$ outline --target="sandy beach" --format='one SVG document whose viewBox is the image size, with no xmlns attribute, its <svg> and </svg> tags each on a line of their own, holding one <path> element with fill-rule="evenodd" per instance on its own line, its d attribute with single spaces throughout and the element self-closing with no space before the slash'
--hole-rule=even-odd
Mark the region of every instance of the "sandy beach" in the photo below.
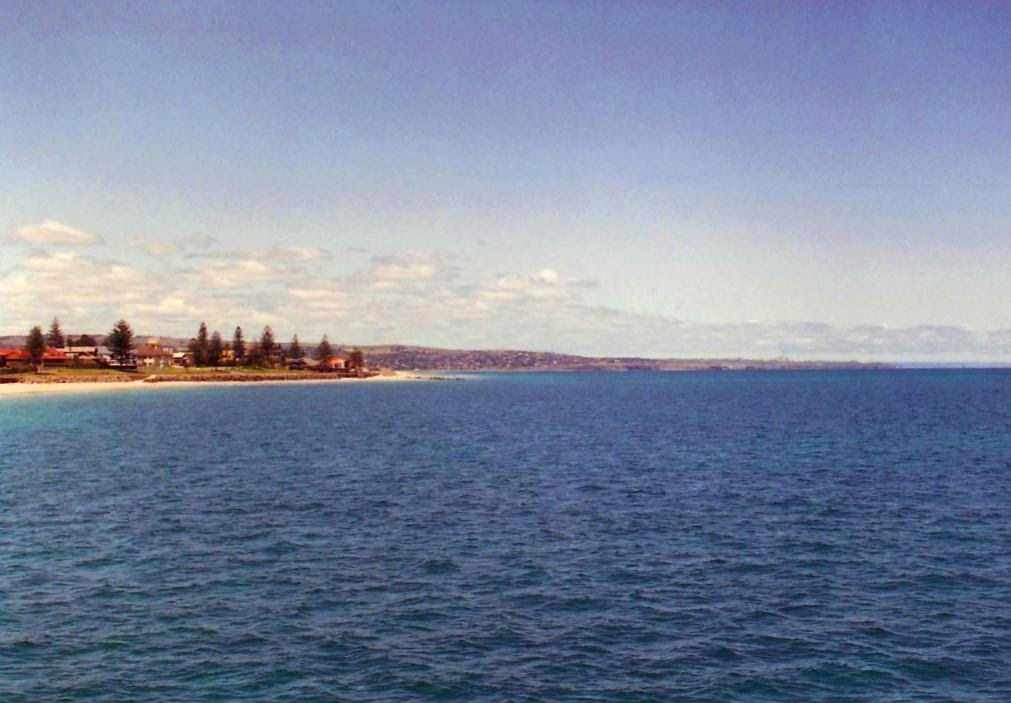
<svg viewBox="0 0 1011 703">
<path fill-rule="evenodd" d="M 33 395 L 79 394 L 160 390 L 167 389 L 191 389 L 197 387 L 226 387 L 260 385 L 374 383 L 423 381 L 430 379 L 418 375 L 395 372 L 368 378 L 346 378 L 316 379 L 219 381 L 175 380 L 152 381 L 144 380 L 91 382 L 52 382 L 0 383 L 0 398 Z"/>
</svg>

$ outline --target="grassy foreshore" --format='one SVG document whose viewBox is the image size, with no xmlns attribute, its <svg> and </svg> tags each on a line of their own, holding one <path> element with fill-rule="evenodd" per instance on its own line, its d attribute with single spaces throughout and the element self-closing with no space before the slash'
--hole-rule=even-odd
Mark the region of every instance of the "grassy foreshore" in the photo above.
<svg viewBox="0 0 1011 703">
<path fill-rule="evenodd" d="M 109 369 L 75 369 L 71 368 L 51 369 L 37 373 L 0 373 L 0 396 L 61 392 L 88 392 L 104 390 L 179 387 L 194 385 L 232 385 L 252 383 L 309 383 L 332 382 L 350 383 L 363 382 L 424 380 L 421 376 L 392 371 L 386 371 L 368 378 L 341 377 L 331 373 L 274 369 L 242 368 L 212 368 L 190 369 L 179 368 L 126 372 Z"/>
</svg>

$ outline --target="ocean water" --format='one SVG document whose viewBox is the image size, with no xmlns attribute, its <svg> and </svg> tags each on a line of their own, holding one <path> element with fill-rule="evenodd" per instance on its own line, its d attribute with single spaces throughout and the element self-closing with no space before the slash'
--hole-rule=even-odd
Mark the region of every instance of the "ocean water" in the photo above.
<svg viewBox="0 0 1011 703">
<path fill-rule="evenodd" d="M 883 371 L 769 373 L 488 375 L 461 382 L 351 384 L 158 390 L 142 393 L 0 399 L 0 701 L 1010 701 L 1011 697 L 1011 371 Z"/>
</svg>

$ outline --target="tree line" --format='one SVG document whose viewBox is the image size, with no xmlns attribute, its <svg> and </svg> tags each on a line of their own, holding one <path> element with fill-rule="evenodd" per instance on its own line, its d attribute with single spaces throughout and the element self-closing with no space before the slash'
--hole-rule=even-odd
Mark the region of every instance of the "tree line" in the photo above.
<svg viewBox="0 0 1011 703">
<path fill-rule="evenodd" d="M 201 322 L 196 336 L 190 339 L 187 347 L 195 366 L 220 366 L 227 359 L 230 364 L 258 367 L 272 366 L 282 358 L 301 360 L 309 355 L 296 333 L 286 351 L 276 341 L 270 324 L 264 327 L 259 338 L 247 343 L 241 326 L 236 327 L 230 342 L 224 340 L 218 331 L 208 334 L 207 323 Z M 54 318 L 48 333 L 43 333 L 41 326 L 35 326 L 29 332 L 25 346 L 36 373 L 42 366 L 45 354 L 50 349 L 78 346 L 97 346 L 96 339 L 85 334 L 75 339 L 63 333 L 58 318 Z M 134 332 L 127 320 L 119 319 L 105 337 L 104 342 L 114 360 L 122 364 L 128 361 L 137 346 Z M 312 351 L 312 356 L 322 362 L 338 356 L 326 334 Z M 349 353 L 350 364 L 356 368 L 364 367 L 364 355 L 356 348 Z"/>
<path fill-rule="evenodd" d="M 257 366 L 273 366 L 282 355 L 285 359 L 304 360 L 309 354 L 296 333 L 285 350 L 275 339 L 274 332 L 269 324 L 264 327 L 258 339 L 247 343 L 241 325 L 235 328 L 231 342 L 225 341 L 220 333 L 216 330 L 209 335 L 206 323 L 201 322 L 196 336 L 191 338 L 187 346 L 195 366 L 219 366 L 227 356 L 234 365 Z M 325 333 L 319 343 L 312 351 L 312 356 L 322 362 L 336 357 L 337 353 Z M 360 350 L 354 349 L 349 355 L 352 365 L 359 367 L 364 366 L 364 358 Z"/>
</svg>

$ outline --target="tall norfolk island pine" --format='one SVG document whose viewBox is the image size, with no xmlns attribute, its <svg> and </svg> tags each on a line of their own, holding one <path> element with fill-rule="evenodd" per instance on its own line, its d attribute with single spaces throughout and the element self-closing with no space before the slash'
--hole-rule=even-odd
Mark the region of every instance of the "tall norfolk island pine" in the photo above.
<svg viewBox="0 0 1011 703">
<path fill-rule="evenodd" d="M 271 327 L 268 325 L 264 327 L 259 343 L 259 354 L 263 363 L 269 366 L 273 366 L 274 356 L 277 348 L 273 332 Z"/>
<path fill-rule="evenodd" d="M 244 340 L 242 328 L 238 325 L 235 330 L 232 344 L 232 348 L 235 364 L 241 363 L 244 359 L 246 355 L 246 348 Z"/>
<path fill-rule="evenodd" d="M 290 358 L 299 360 L 305 357 L 305 351 L 301 344 L 297 334 L 295 334 L 292 339 L 291 343 L 288 350 L 288 357 Z"/>
<path fill-rule="evenodd" d="M 35 326 L 29 333 L 26 343 L 25 349 L 29 356 L 35 372 L 38 373 L 43 364 L 45 352 L 47 347 L 45 337 L 40 326 Z"/>
<path fill-rule="evenodd" d="M 328 339 L 328 335 L 324 335 L 316 349 L 315 354 L 316 359 L 323 361 L 332 358 L 334 354 L 332 346 Z"/>
<path fill-rule="evenodd" d="M 113 357 L 121 364 L 125 362 L 134 348 L 134 337 L 132 329 L 128 323 L 121 318 L 114 326 L 105 339 L 105 344 L 109 349 Z"/>
<path fill-rule="evenodd" d="M 54 317 L 46 340 L 49 347 L 56 349 L 62 349 L 65 345 L 66 340 L 61 328 L 58 318 Z"/>
<path fill-rule="evenodd" d="M 218 331 L 214 331 L 208 344 L 207 359 L 208 364 L 215 367 L 219 366 L 224 352 L 225 348 L 221 335 Z"/>
<path fill-rule="evenodd" d="M 193 358 L 193 362 L 195 366 L 204 366 L 208 364 L 208 360 L 209 344 L 207 327 L 205 322 L 201 322 L 199 328 L 197 337 L 191 339 L 188 344 L 188 348 Z"/>
<path fill-rule="evenodd" d="M 364 356 L 363 352 L 356 348 L 349 353 L 349 362 L 352 368 L 359 370 L 364 369 L 365 365 Z"/>
</svg>

